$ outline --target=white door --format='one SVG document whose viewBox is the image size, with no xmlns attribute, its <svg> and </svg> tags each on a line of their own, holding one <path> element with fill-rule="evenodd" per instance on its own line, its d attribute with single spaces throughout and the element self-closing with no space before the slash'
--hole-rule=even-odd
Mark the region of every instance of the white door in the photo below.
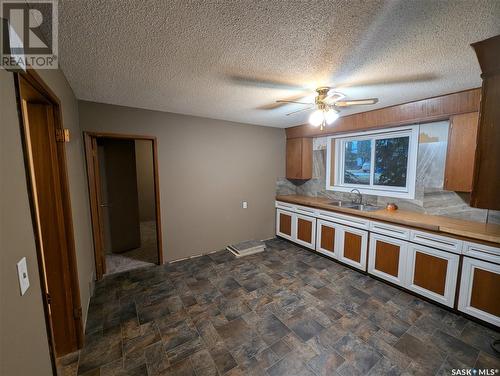
<svg viewBox="0 0 500 376">
<path fill-rule="evenodd" d="M 458 309 L 463 312 L 500 327 L 500 265 L 467 257 L 464 257 L 463 262 Z"/>
<path fill-rule="evenodd" d="M 276 212 L 276 234 L 279 236 L 294 241 L 294 213 L 285 210 L 277 209 Z"/>
<path fill-rule="evenodd" d="M 455 295 L 459 258 L 458 254 L 438 250 L 425 246 L 409 243 L 408 249 L 407 274 L 406 287 L 411 290 L 426 297 L 453 308 Z"/>
<path fill-rule="evenodd" d="M 398 285 L 403 286 L 405 281 L 406 271 L 406 266 L 408 242 L 404 240 L 392 238 L 387 236 L 371 233 L 370 235 L 368 265 L 368 272 L 381 278 L 389 281 Z"/>
<path fill-rule="evenodd" d="M 335 251 L 338 256 L 338 260 L 361 270 L 366 271 L 367 246 L 368 240 L 368 233 L 367 231 L 347 226 L 338 225 L 337 230 L 339 234 L 338 235 L 337 247 Z"/>
<path fill-rule="evenodd" d="M 295 213 L 294 216 L 293 226 L 294 226 L 293 232 L 294 236 L 294 241 L 299 244 L 311 249 L 315 249 L 316 239 L 316 218 L 311 217 L 304 215 Z"/>
<path fill-rule="evenodd" d="M 340 233 L 338 229 L 340 225 L 324 220 L 318 219 L 317 222 L 316 249 L 319 252 L 333 258 L 337 258 L 336 246 L 339 240 L 339 235 Z"/>
</svg>

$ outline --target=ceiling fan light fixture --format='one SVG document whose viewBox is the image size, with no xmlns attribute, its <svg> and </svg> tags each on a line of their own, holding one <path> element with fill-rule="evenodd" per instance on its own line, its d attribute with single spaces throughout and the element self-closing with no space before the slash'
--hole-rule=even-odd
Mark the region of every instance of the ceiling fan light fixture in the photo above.
<svg viewBox="0 0 500 376">
<path fill-rule="evenodd" d="M 319 127 L 324 121 L 325 120 L 324 115 L 322 110 L 314 110 L 309 117 L 309 122 L 312 126 Z"/>
<path fill-rule="evenodd" d="M 339 117 L 339 112 L 332 109 L 329 110 L 324 112 L 324 118 L 327 124 L 330 125 L 334 123 Z"/>
</svg>

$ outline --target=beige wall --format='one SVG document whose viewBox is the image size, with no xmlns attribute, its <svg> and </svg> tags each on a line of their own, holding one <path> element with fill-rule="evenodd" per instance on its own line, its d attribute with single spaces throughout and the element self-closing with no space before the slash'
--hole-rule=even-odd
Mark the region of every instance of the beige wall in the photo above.
<svg viewBox="0 0 500 376">
<path fill-rule="evenodd" d="M 153 155 L 152 142 L 149 140 L 135 140 L 136 166 L 137 182 L 139 205 L 139 211 L 140 221 L 155 221 L 155 203 L 154 180 Z"/>
<path fill-rule="evenodd" d="M 12 73 L 0 70 L 1 99 L 0 103 L 1 129 L 1 269 L 0 277 L 1 291 L 1 321 L 0 375 L 52 375 L 51 369 L 40 288 L 35 246 L 29 206 L 14 88 Z M 89 284 L 94 268 L 87 188 L 83 155 L 81 132 L 78 123 L 78 105 L 71 89 L 61 71 L 44 71 L 39 74 L 58 96 L 62 103 L 64 127 L 71 129 L 72 139 L 66 146 L 70 189 L 82 305 L 85 313 L 90 294 Z M 24 256 L 27 257 L 31 287 L 24 296 L 20 296 L 15 263 Z"/>
<path fill-rule="evenodd" d="M 231 243 L 249 239 L 265 239 L 274 236 L 274 202 L 276 178 L 284 175 L 285 133 L 283 129 L 247 125 L 204 118 L 80 101 L 79 105 L 80 123 L 83 130 L 148 135 L 157 136 L 158 146 L 164 260 L 168 261 L 220 249 Z M 249 209 L 241 209 L 242 200 L 248 201 Z"/>
</svg>

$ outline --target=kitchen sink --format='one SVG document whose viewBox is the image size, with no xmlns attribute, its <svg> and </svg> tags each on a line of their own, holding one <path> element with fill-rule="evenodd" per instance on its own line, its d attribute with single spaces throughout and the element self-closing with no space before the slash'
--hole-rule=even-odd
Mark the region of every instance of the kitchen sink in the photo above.
<svg viewBox="0 0 500 376">
<path fill-rule="evenodd" d="M 330 205 L 340 207 L 347 207 L 352 204 L 348 202 L 338 201 L 331 201 L 333 202 L 329 202 L 328 205 Z"/>
<path fill-rule="evenodd" d="M 381 207 L 369 204 L 345 204 L 344 207 L 357 210 L 364 211 L 375 211 L 381 209 Z"/>
<path fill-rule="evenodd" d="M 337 201 L 332 201 L 327 204 L 332 206 L 341 207 L 363 211 L 375 211 L 381 209 L 381 207 L 369 204 L 356 204 L 351 202 Z"/>
</svg>

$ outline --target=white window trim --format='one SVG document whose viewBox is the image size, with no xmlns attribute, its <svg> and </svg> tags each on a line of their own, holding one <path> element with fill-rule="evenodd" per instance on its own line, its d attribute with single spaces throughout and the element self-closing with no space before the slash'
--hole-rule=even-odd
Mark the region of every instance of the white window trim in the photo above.
<svg viewBox="0 0 500 376">
<path fill-rule="evenodd" d="M 415 199 L 416 168 L 417 161 L 419 130 L 419 124 L 415 125 L 393 128 L 389 128 L 370 131 L 345 134 L 331 136 L 327 138 L 326 182 L 326 190 L 345 192 L 349 192 L 353 189 L 357 189 L 363 194 L 375 195 L 389 197 Z M 342 183 L 341 173 L 343 172 L 343 168 L 339 168 L 344 157 L 342 147 L 342 143 L 351 139 L 361 140 L 364 138 L 370 139 L 374 138 L 398 137 L 400 135 L 410 135 L 408 154 L 407 177 L 407 187 L 373 186 L 373 175 L 370 176 L 370 186 Z M 335 142 L 335 169 L 334 184 L 331 186 L 331 155 L 332 151 L 331 146 L 332 142 Z M 371 171 L 373 171 L 374 162 L 374 148 L 372 148 L 371 167 Z"/>
</svg>

